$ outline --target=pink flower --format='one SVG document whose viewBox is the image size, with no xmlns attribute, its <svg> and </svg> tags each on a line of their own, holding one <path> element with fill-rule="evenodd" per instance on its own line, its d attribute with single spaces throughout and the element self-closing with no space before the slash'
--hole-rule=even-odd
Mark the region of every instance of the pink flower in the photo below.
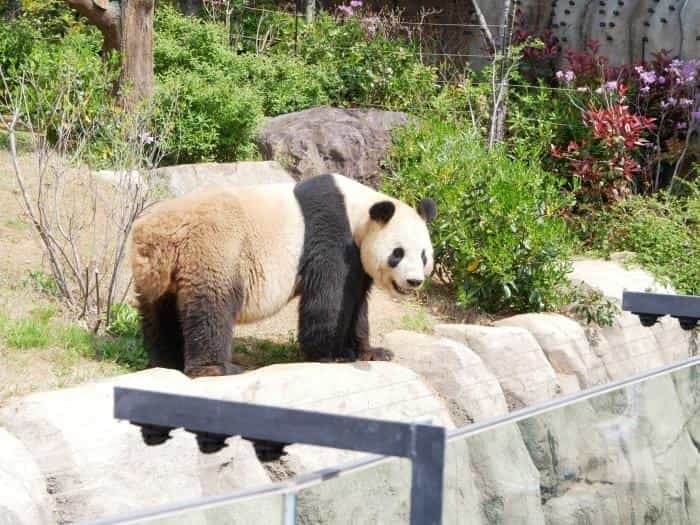
<svg viewBox="0 0 700 525">
<path fill-rule="evenodd" d="M 667 100 L 661 103 L 661 108 L 666 109 L 673 106 L 678 102 L 675 98 L 671 97 L 670 96 Z"/>
<path fill-rule="evenodd" d="M 684 107 L 688 107 L 692 105 L 693 103 L 694 102 L 690 99 L 686 98 L 680 98 L 679 101 L 678 100 L 680 106 Z"/>
<path fill-rule="evenodd" d="M 565 72 L 561 71 L 557 71 L 555 75 L 558 80 L 561 81 L 568 83 L 572 82 L 575 78 L 575 74 L 572 70 L 568 70 Z"/>
<path fill-rule="evenodd" d="M 360 0 L 351 0 L 350 2 L 350 6 L 353 8 L 358 8 L 362 6 L 363 4 L 364 3 Z"/>
<path fill-rule="evenodd" d="M 337 10 L 341 12 L 343 14 L 347 16 L 352 16 L 354 11 L 352 7 L 348 5 L 339 5 L 341 6 L 337 6 Z"/>
<path fill-rule="evenodd" d="M 700 121 L 700 111 L 694 111 L 691 113 L 691 117 L 693 120 L 697 120 Z"/>
<path fill-rule="evenodd" d="M 641 88 L 640 87 L 640 92 L 644 93 L 646 94 L 650 92 L 650 88 L 649 86 L 645 86 Z"/>
<path fill-rule="evenodd" d="M 605 89 L 610 91 L 615 90 L 617 89 L 618 85 L 617 81 L 610 81 L 605 84 Z"/>
<path fill-rule="evenodd" d="M 687 123 L 683 122 L 678 122 L 676 126 L 676 128 L 680 130 L 685 129 L 687 129 L 688 126 Z"/>
<path fill-rule="evenodd" d="M 650 71 L 646 71 L 639 74 L 640 78 L 644 84 L 649 85 L 655 83 L 657 80 L 657 76 L 654 70 Z"/>
</svg>

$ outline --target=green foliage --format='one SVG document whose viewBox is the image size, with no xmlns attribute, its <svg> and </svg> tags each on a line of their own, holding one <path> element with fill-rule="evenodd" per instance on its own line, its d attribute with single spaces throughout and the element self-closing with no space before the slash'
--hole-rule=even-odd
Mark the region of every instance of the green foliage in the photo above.
<svg viewBox="0 0 700 525">
<path fill-rule="evenodd" d="M 401 319 L 403 328 L 410 331 L 426 333 L 431 333 L 433 328 L 433 322 L 423 310 L 404 314 Z"/>
<path fill-rule="evenodd" d="M 423 108 L 437 91 L 435 68 L 422 64 L 414 43 L 400 38 L 390 38 L 376 28 L 368 28 L 360 19 L 352 18 L 339 22 L 326 13 L 321 13 L 312 24 L 302 26 L 298 39 L 298 54 L 307 64 L 320 67 L 329 72 L 328 94 L 336 104 L 378 105 L 395 109 Z M 272 52 L 289 54 L 293 51 L 294 41 L 289 37 L 275 45 Z"/>
<path fill-rule="evenodd" d="M 165 139 L 166 160 L 177 163 L 203 161 L 232 161 L 251 157 L 255 151 L 252 139 L 257 125 L 263 116 L 260 97 L 247 87 L 234 88 L 221 71 L 211 71 L 209 75 L 199 72 L 182 72 L 163 77 L 157 91 L 159 106 L 156 116 L 157 127 L 166 126 L 170 118 L 175 120 L 174 132 Z"/>
<path fill-rule="evenodd" d="M 251 339 L 241 340 L 234 344 L 233 349 L 233 361 L 247 368 L 257 368 L 273 364 L 282 363 L 299 362 L 303 360 L 296 340 L 291 332 L 286 342 L 275 342 L 263 340 Z"/>
<path fill-rule="evenodd" d="M 635 253 L 635 261 L 652 272 L 664 282 L 672 284 L 678 293 L 700 295 L 700 245 L 700 194 L 696 189 L 691 196 L 684 198 L 675 197 L 663 192 L 651 197 L 633 196 L 622 201 L 607 211 L 598 211 L 588 222 L 581 221 L 578 226 L 586 247 L 605 253 L 617 251 L 630 251 Z"/>
<path fill-rule="evenodd" d="M 566 285 L 562 287 L 562 303 L 567 305 L 567 309 L 575 318 L 588 325 L 594 324 L 603 327 L 612 325 L 616 316 L 620 313 L 620 309 L 617 303 L 613 300 L 607 297 L 599 290 L 580 283 L 579 285 Z"/>
<path fill-rule="evenodd" d="M 19 73 L 27 58 L 31 53 L 39 36 L 38 32 L 24 19 L 18 19 L 7 22 L 0 20 L 0 71 L 9 78 L 13 78 Z"/>
<path fill-rule="evenodd" d="M 54 277 L 40 270 L 30 270 L 25 283 L 31 286 L 38 291 L 52 297 L 59 297 L 61 294 L 59 287 Z"/>
<path fill-rule="evenodd" d="M 436 200 L 439 212 L 438 218 L 430 225 L 436 256 L 436 267 L 456 287 L 458 301 L 464 306 L 478 305 L 489 311 L 509 309 L 521 311 L 548 309 L 558 303 L 557 288 L 564 280 L 569 267 L 568 258 L 570 246 L 564 224 L 557 215 L 563 203 L 550 179 L 536 164 L 508 158 L 502 150 L 487 151 L 479 137 L 450 123 L 433 120 L 399 132 L 389 160 L 393 173 L 386 178 L 386 191 L 409 202 L 416 203 L 422 196 L 430 196 Z"/>
<path fill-rule="evenodd" d="M 86 356 L 87 357 L 106 361 L 110 361 L 123 366 L 131 370 L 138 370 L 146 368 L 148 361 L 148 357 L 144 348 L 140 337 L 123 336 L 119 337 L 99 337 L 95 339 L 92 353 Z"/>
<path fill-rule="evenodd" d="M 126 303 L 116 303 L 112 305 L 110 315 L 110 322 L 106 329 L 107 333 L 114 336 L 119 337 L 123 336 L 128 337 L 138 337 L 141 332 L 140 318 L 137 310 Z"/>
<path fill-rule="evenodd" d="M 62 323 L 55 319 L 57 311 L 53 306 L 36 307 L 28 316 L 12 319 L 0 313 L 0 341 L 8 347 L 21 350 L 30 349 L 53 348 L 60 349 L 84 358 L 110 361 L 134 370 L 143 369 L 147 364 L 147 357 L 141 342 L 140 330 L 134 328 L 131 313 L 123 313 L 127 310 L 122 308 L 117 316 L 120 320 L 112 331 L 114 335 L 96 336 L 91 332 L 77 325 Z"/>
</svg>

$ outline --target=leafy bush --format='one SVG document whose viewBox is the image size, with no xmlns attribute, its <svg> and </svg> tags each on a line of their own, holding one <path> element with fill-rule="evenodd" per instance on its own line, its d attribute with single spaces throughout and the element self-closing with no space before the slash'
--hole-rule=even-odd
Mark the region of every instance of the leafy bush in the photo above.
<svg viewBox="0 0 700 525">
<path fill-rule="evenodd" d="M 110 322 L 107 328 L 107 333 L 117 337 L 121 336 L 136 337 L 140 335 L 141 331 L 140 319 L 138 311 L 129 305 L 124 303 L 117 303 L 112 305 Z"/>
<path fill-rule="evenodd" d="M 437 201 L 439 216 L 430 226 L 435 249 L 437 270 L 456 287 L 458 301 L 464 306 L 478 305 L 489 311 L 509 309 L 518 310 L 543 310 L 557 304 L 557 286 L 564 282 L 568 267 L 569 242 L 563 221 L 556 215 L 564 203 L 547 175 L 535 164 L 509 159 L 501 149 L 488 152 L 478 137 L 449 123 L 435 120 L 398 132 L 389 162 L 393 172 L 385 178 L 385 190 L 409 202 L 416 202 L 423 196 L 430 196 Z"/>
<path fill-rule="evenodd" d="M 308 64 L 322 67 L 330 72 L 329 79 L 334 76 L 338 79 L 329 85 L 329 95 L 336 104 L 377 105 L 394 109 L 423 108 L 436 93 L 436 72 L 434 68 L 423 64 L 413 43 L 405 39 L 389 38 L 377 27 L 363 24 L 361 19 L 350 17 L 340 21 L 323 12 L 312 24 L 303 26 L 298 38 L 298 55 Z M 273 51 L 290 53 L 295 42 L 288 40 L 275 45 Z M 376 24 L 382 24 L 378 18 Z"/>
<path fill-rule="evenodd" d="M 666 192 L 651 197 L 633 196 L 619 203 L 608 211 L 596 214 L 589 223 L 581 223 L 580 230 L 586 235 L 586 245 L 606 253 L 617 251 L 634 251 L 636 262 L 652 272 L 663 281 L 673 285 L 678 293 L 700 295 L 700 266 L 697 262 L 700 258 L 700 192 L 688 198 L 680 198 L 670 195 Z"/>
<path fill-rule="evenodd" d="M 166 159 L 171 162 L 224 161 L 238 160 L 252 156 L 255 150 L 252 140 L 256 127 L 263 116 L 261 99 L 248 87 L 238 87 L 232 97 L 233 88 L 223 72 L 212 70 L 207 74 L 200 72 L 178 72 L 162 78 L 156 94 L 159 104 L 156 127 L 166 126 L 170 118 L 176 121 L 174 132 L 165 139 Z"/>
</svg>

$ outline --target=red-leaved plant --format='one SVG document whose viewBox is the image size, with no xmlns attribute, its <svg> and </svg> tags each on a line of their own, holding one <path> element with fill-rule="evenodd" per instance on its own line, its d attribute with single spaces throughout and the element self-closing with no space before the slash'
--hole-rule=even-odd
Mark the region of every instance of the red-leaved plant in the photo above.
<svg viewBox="0 0 700 525">
<path fill-rule="evenodd" d="M 606 84 L 609 92 L 603 98 L 603 105 L 598 107 L 591 101 L 587 110 L 583 112 L 583 123 L 590 130 L 591 136 L 589 140 L 570 141 L 566 149 L 553 145 L 551 149 L 552 158 L 564 160 L 571 176 L 579 182 L 573 186 L 579 197 L 588 200 L 594 199 L 607 204 L 617 201 L 630 193 L 636 184 L 647 184 L 649 176 L 648 170 L 644 169 L 635 158 L 635 154 L 639 149 L 648 147 L 650 143 L 643 135 L 654 128 L 654 119 L 630 112 L 629 107 L 624 104 L 626 88 L 612 81 Z"/>
</svg>

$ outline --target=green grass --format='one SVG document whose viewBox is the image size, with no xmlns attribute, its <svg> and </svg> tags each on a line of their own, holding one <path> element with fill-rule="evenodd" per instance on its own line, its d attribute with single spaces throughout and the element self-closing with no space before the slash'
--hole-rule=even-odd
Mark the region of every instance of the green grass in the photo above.
<svg viewBox="0 0 700 525">
<path fill-rule="evenodd" d="M 404 313 L 401 320 L 403 329 L 415 332 L 429 333 L 432 332 L 433 326 L 433 322 L 425 312 L 421 310 L 410 313 Z"/>
<path fill-rule="evenodd" d="M 77 325 L 64 323 L 54 319 L 57 313 L 56 307 L 51 306 L 36 307 L 28 316 L 12 319 L 0 313 L 0 340 L 7 348 L 19 350 L 53 348 L 64 351 L 59 360 L 71 362 L 75 361 L 80 357 L 100 361 L 108 361 L 122 366 L 129 370 L 137 370 L 145 368 L 147 364 L 147 357 L 141 341 L 140 333 L 123 335 L 96 335 Z"/>
<path fill-rule="evenodd" d="M 11 229 L 22 229 L 26 227 L 25 222 L 18 217 L 12 217 L 14 218 L 5 219 L 2 223 L 4 227 Z"/>
<path fill-rule="evenodd" d="M 264 340 L 248 339 L 237 342 L 233 348 L 234 361 L 243 366 L 250 368 L 257 368 L 273 364 L 299 362 L 303 360 L 297 343 L 294 338 L 293 334 L 290 334 L 286 342 L 275 342 Z"/>
<path fill-rule="evenodd" d="M 33 147 L 33 141 L 30 133 L 17 131 L 15 135 L 16 137 L 16 144 L 18 152 L 25 152 L 32 151 Z M 9 149 L 9 134 L 4 130 L 0 130 L 0 149 Z"/>
<path fill-rule="evenodd" d="M 22 285 L 29 286 L 46 295 L 52 297 L 59 297 L 61 294 L 60 289 L 54 277 L 40 270 L 30 270 L 27 277 L 22 281 Z"/>
</svg>

